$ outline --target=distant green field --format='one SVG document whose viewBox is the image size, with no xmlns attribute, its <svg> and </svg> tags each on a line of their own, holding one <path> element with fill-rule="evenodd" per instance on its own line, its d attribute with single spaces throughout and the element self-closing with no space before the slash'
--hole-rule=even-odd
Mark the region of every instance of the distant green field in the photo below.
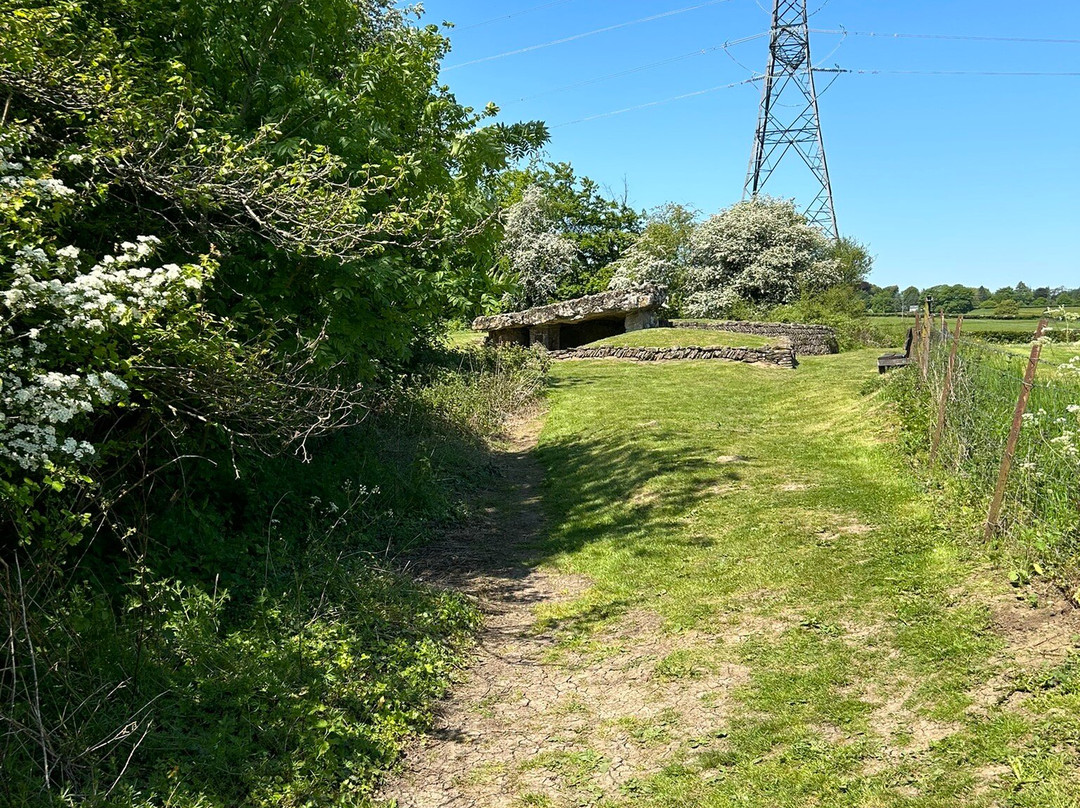
<svg viewBox="0 0 1080 808">
<path fill-rule="evenodd" d="M 762 347 L 772 343 L 766 338 L 754 335 L 733 332 L 698 329 L 668 328 L 653 328 L 622 334 L 590 343 L 590 346 L 651 347 L 746 347 L 751 348 Z"/>
<path fill-rule="evenodd" d="M 1073 343 L 1069 344 L 1048 344 L 1043 346 L 1041 353 L 1041 359 L 1045 361 L 1059 364 L 1067 362 L 1080 354 L 1080 343 Z M 1002 347 L 1011 353 L 1025 356 L 1029 355 L 1030 345 L 1008 345 Z"/>
<path fill-rule="evenodd" d="M 1019 308 L 1019 317 L 1025 319 L 1037 319 L 1045 313 L 1047 307 L 1022 307 Z M 971 317 L 991 317 L 996 313 L 991 306 L 990 308 L 978 308 L 968 313 L 966 316 Z M 1077 312 L 1080 311 L 1080 307 L 1072 306 L 1074 307 L 1065 307 L 1067 311 Z M 1051 311 L 1057 307 L 1050 307 Z"/>
<path fill-rule="evenodd" d="M 976 335 L 980 332 L 992 331 L 1023 332 L 1034 333 L 1038 321 L 1037 317 L 1024 319 L 1006 320 L 972 319 L 965 316 L 963 332 Z M 911 316 L 873 316 L 870 321 L 877 326 L 894 327 L 907 329 L 912 326 L 914 322 Z M 946 317 L 951 328 L 955 323 L 955 317 Z"/>
</svg>

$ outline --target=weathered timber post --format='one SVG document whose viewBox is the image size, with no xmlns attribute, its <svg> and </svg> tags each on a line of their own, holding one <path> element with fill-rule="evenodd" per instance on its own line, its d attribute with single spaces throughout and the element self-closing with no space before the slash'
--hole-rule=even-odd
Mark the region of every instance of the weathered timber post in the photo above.
<svg viewBox="0 0 1080 808">
<path fill-rule="evenodd" d="M 915 315 L 912 331 L 911 354 L 911 360 L 918 361 L 921 368 L 921 360 L 920 356 L 921 350 L 921 321 L 922 315 L 921 311 L 917 311 Z"/>
<path fill-rule="evenodd" d="M 1000 468 L 997 482 L 984 531 L 984 536 L 988 541 L 999 528 L 1000 513 L 1008 478 L 1012 465 L 1025 411 L 1027 406 L 1041 352 L 1041 340 L 1047 321 L 1043 319 L 1039 321 L 1020 393 L 1018 399 Z"/>
<path fill-rule="evenodd" d="M 922 319 L 922 330 L 920 334 L 920 365 L 921 375 L 924 382 L 927 380 L 929 370 L 930 350 L 930 334 L 932 327 L 933 318 L 929 299 L 924 303 L 925 309 Z"/>
<path fill-rule="evenodd" d="M 948 400 L 951 394 L 952 382 L 961 334 L 963 319 L 963 315 L 958 316 L 945 374 L 939 403 L 936 426 L 932 441 L 930 456 L 930 464 L 934 463 L 938 452 L 945 424 Z"/>
</svg>

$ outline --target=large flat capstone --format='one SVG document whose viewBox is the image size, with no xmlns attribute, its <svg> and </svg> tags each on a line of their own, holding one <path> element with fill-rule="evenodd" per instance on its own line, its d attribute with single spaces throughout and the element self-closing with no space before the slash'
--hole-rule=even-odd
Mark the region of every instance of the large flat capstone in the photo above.
<svg viewBox="0 0 1080 808">
<path fill-rule="evenodd" d="M 609 336 L 659 325 L 658 311 L 664 302 L 664 293 L 654 286 L 639 286 L 630 289 L 611 291 L 521 311 L 476 318 L 471 325 L 474 330 L 487 331 L 491 342 L 497 344 L 543 345 L 551 350 L 569 348 Z"/>
</svg>

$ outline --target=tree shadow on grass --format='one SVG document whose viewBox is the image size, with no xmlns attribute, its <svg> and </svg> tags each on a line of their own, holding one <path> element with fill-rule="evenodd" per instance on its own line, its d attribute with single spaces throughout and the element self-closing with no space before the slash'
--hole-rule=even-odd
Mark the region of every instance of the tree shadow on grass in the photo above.
<svg viewBox="0 0 1080 808">
<path fill-rule="evenodd" d="M 536 548 L 539 561 L 560 553 L 572 553 L 597 540 L 625 537 L 633 553 L 646 558 L 656 552 L 647 541 L 648 535 L 667 535 L 674 540 L 685 526 L 686 515 L 710 496 L 729 496 L 743 479 L 743 470 L 753 462 L 751 458 L 736 456 L 710 457 L 673 430 L 653 430 L 647 441 L 606 438 L 602 435 L 584 438 L 578 436 L 547 441 L 536 450 L 536 457 L 548 471 L 544 491 L 550 525 L 544 543 Z"/>
</svg>

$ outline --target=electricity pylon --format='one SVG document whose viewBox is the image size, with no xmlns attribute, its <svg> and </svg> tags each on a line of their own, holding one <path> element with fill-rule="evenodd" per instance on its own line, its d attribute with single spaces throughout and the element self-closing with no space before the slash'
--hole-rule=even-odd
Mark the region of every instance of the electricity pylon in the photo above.
<svg viewBox="0 0 1080 808">
<path fill-rule="evenodd" d="M 806 218 L 834 239 L 839 235 L 822 136 L 810 49 L 806 0 L 774 0 L 768 66 L 763 82 L 762 98 L 754 146 L 743 196 L 755 197 L 762 192 L 781 162 L 791 152 L 797 154 L 809 169 L 817 183 L 817 192 L 805 210 Z"/>
</svg>

